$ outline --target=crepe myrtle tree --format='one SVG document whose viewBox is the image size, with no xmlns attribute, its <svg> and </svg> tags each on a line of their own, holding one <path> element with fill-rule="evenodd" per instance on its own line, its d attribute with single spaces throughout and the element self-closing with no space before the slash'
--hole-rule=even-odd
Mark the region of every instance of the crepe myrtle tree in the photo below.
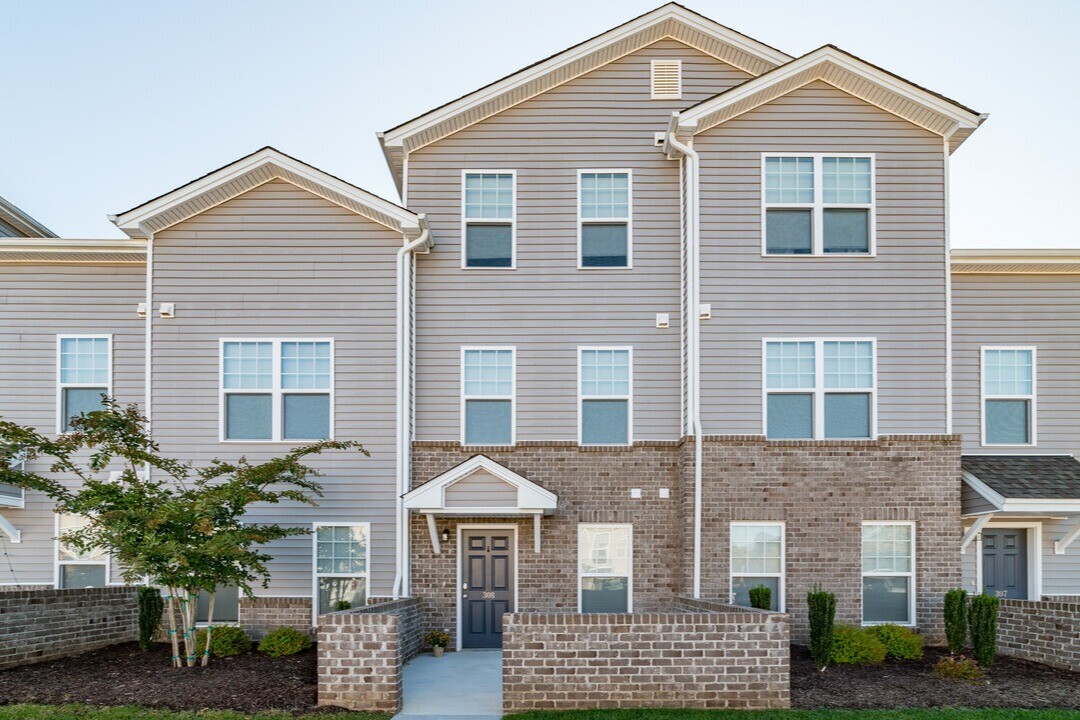
<svg viewBox="0 0 1080 720">
<path fill-rule="evenodd" d="M 196 666 L 197 654 L 195 627 L 197 598 L 204 591 L 209 594 L 209 620 L 212 625 L 215 588 L 234 585 L 250 598 L 253 584 L 268 587 L 269 575 L 266 565 L 271 556 L 259 548 L 276 539 L 312 532 L 306 528 L 243 522 L 248 510 L 257 503 L 277 504 L 286 501 L 314 505 L 322 490 L 313 479 L 321 473 L 303 463 L 309 457 L 333 450 L 347 450 L 369 455 L 359 443 L 350 441 L 320 441 L 295 448 L 284 455 L 255 465 L 242 458 L 232 463 L 215 459 L 204 467 L 162 456 L 147 430 L 147 421 L 135 404 L 123 406 L 103 394 L 103 408 L 72 419 L 72 431 L 51 439 L 31 428 L 0 419 L 0 481 L 41 492 L 56 502 L 56 512 L 80 515 L 88 521 L 84 527 L 63 533 L 59 540 L 78 551 L 105 550 L 116 560 L 126 583 L 147 582 L 164 589 L 174 667 Z M 39 458 L 51 460 L 47 473 L 30 472 L 9 461 L 21 455 L 28 459 Z M 200 664 L 207 665 L 212 627 L 208 627 Z"/>
</svg>

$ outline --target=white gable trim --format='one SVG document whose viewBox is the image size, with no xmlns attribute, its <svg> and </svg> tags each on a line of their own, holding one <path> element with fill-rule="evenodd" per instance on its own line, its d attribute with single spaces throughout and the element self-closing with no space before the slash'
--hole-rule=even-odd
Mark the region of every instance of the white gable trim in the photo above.
<svg viewBox="0 0 1080 720">
<path fill-rule="evenodd" d="M 403 497 L 405 509 L 428 515 L 497 516 L 518 515 L 540 515 L 553 513 L 557 506 L 558 499 L 556 495 L 483 455 L 477 455 L 407 493 Z M 517 502 L 513 507 L 446 507 L 445 490 L 455 483 L 471 475 L 481 469 L 517 489 Z"/>
</svg>

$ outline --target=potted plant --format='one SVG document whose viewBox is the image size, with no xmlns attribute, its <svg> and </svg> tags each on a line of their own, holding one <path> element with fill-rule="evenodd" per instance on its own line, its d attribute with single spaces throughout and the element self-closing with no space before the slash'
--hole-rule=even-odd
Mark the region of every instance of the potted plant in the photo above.
<svg viewBox="0 0 1080 720">
<path fill-rule="evenodd" d="M 424 638 L 425 643 L 431 646 L 433 656 L 440 657 L 443 655 L 445 647 L 449 644 L 451 639 L 448 633 L 437 629 L 426 634 Z"/>
</svg>

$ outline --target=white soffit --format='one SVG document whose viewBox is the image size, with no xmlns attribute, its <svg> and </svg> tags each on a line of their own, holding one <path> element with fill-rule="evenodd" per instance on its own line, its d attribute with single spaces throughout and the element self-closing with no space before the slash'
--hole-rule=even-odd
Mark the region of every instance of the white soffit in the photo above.
<svg viewBox="0 0 1080 720">
<path fill-rule="evenodd" d="M 9 226 L 23 237 L 32 238 L 53 238 L 57 236 L 53 232 L 9 201 L 0 196 L 0 221 Z"/>
<path fill-rule="evenodd" d="M 953 274 L 1080 274 L 1080 251 L 1073 249 L 1010 249 L 990 250 L 968 249 L 959 250 L 954 249 L 951 254 L 951 270 Z"/>
<path fill-rule="evenodd" d="M 483 455 L 476 455 L 416 488 L 403 496 L 404 505 L 406 509 L 425 514 L 489 515 L 504 516 L 510 513 L 531 514 L 551 514 L 557 507 L 558 499 L 556 495 L 500 464 Z M 447 487 L 479 471 L 483 471 L 515 488 L 517 492 L 517 503 L 511 507 L 500 507 L 496 506 L 471 508 L 446 505 L 445 491 Z"/>
<path fill-rule="evenodd" d="M 0 264 L 54 264 L 107 265 L 144 264 L 146 256 L 146 241 L 126 238 L 116 240 L 41 238 L 0 238 Z"/>
</svg>

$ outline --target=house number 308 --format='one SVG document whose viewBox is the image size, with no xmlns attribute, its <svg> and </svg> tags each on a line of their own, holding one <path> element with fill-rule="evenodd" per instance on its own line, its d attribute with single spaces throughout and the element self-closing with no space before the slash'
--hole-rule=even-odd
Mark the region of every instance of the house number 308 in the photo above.
<svg viewBox="0 0 1080 720">
<path fill-rule="evenodd" d="M 495 597 L 495 593 L 490 591 L 485 591 L 487 592 L 482 592 L 482 599 L 494 599 Z"/>
</svg>

